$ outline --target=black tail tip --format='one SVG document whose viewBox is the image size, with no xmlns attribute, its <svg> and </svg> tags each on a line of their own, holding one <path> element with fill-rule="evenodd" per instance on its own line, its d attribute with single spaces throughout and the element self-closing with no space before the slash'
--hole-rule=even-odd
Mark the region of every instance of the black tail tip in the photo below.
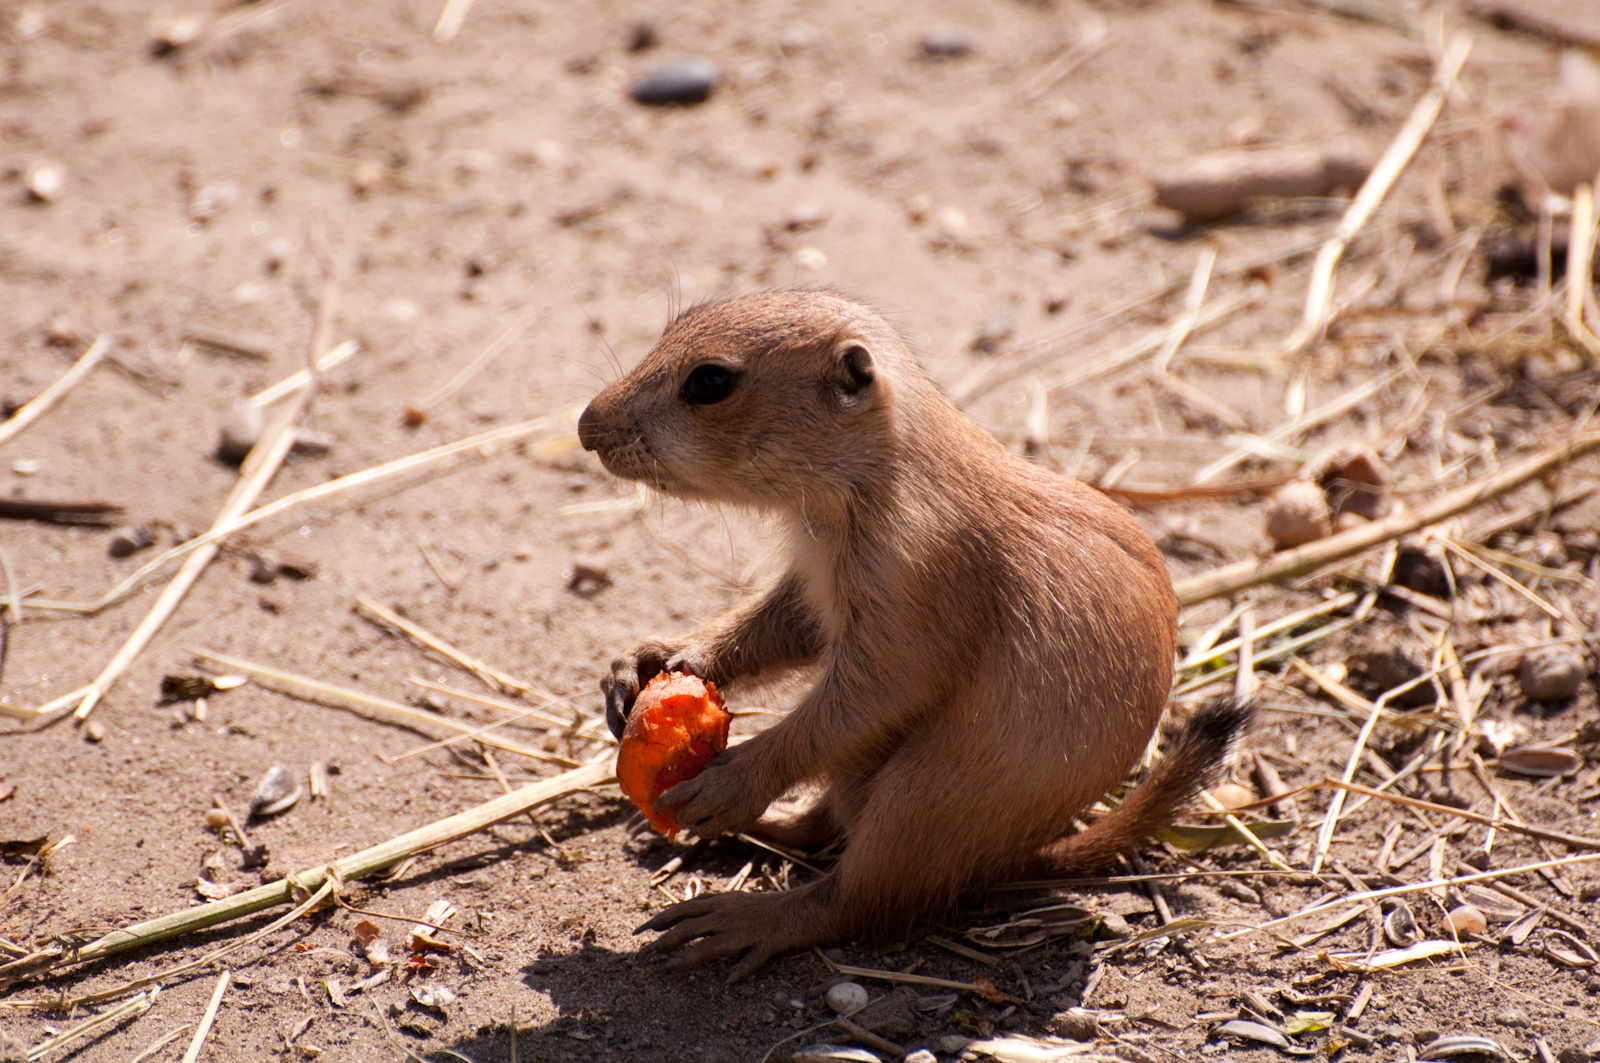
<svg viewBox="0 0 1600 1063">
<path fill-rule="evenodd" d="M 1182 729 L 1180 741 L 1186 745 L 1192 743 L 1197 747 L 1215 751 L 1214 756 L 1219 757 L 1240 737 L 1253 721 L 1257 710 L 1257 701 L 1253 698 L 1225 697 L 1207 703 L 1194 712 Z"/>
</svg>

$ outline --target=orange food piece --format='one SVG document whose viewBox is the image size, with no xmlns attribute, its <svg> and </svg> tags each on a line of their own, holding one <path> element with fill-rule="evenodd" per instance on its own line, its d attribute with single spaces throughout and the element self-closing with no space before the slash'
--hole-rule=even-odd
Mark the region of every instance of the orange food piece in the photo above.
<svg viewBox="0 0 1600 1063">
<path fill-rule="evenodd" d="M 674 839 L 679 829 L 672 809 L 657 810 L 653 803 L 672 786 L 697 776 L 716 755 L 726 748 L 731 718 L 713 684 L 688 673 L 671 672 L 658 674 L 639 693 L 620 744 L 616 772 L 622 792 L 640 808 L 654 829 Z"/>
</svg>

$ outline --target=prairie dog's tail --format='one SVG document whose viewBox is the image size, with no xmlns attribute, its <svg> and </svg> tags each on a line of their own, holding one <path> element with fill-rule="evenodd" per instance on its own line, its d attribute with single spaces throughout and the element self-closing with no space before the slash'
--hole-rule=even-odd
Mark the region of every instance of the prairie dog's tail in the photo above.
<svg viewBox="0 0 1600 1063">
<path fill-rule="evenodd" d="M 1035 870 L 1045 875 L 1063 876 L 1095 871 L 1113 862 L 1116 857 L 1166 824 L 1175 809 L 1208 782 L 1233 741 L 1253 719 L 1255 703 L 1230 699 L 1215 701 L 1199 709 L 1183 727 L 1164 756 L 1145 781 L 1134 789 L 1117 807 L 1081 831 L 1043 846 L 1035 858 Z"/>
</svg>

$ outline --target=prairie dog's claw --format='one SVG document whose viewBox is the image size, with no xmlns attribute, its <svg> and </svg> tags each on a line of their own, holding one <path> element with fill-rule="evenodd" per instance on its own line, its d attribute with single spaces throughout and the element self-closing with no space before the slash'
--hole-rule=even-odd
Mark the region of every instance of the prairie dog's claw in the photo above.
<svg viewBox="0 0 1600 1063">
<path fill-rule="evenodd" d="M 615 737 L 620 741 L 626 729 L 631 699 L 627 690 L 620 684 L 615 684 L 606 693 L 606 719 L 608 727 Z"/>
</svg>

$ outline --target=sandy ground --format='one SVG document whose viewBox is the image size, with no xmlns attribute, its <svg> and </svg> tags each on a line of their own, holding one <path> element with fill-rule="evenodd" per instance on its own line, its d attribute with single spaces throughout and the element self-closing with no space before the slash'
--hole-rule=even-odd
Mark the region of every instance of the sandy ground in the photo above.
<svg viewBox="0 0 1600 1063">
<path fill-rule="evenodd" d="M 431 38 L 437 3 L 113 3 L 0 4 L 0 397 L 20 405 L 56 379 L 94 336 L 109 336 L 113 354 L 49 414 L 3 447 L 4 492 L 20 498 L 117 502 L 165 547 L 211 524 L 238 474 L 213 456 L 219 427 L 246 398 L 303 366 L 314 311 L 330 287 L 315 253 L 340 264 L 335 335 L 360 351 L 324 376 L 304 421 L 332 444 L 283 468 L 267 500 L 494 427 L 547 416 L 553 427 L 514 445 L 307 506 L 234 538 L 85 727 L 0 722 L 0 841 L 71 836 L 44 874 L 7 857 L 0 936 L 16 952 L 200 904 L 196 879 L 248 886 L 376 844 L 502 792 L 482 758 L 416 750 L 418 734 L 253 683 L 194 703 L 161 704 L 162 676 L 197 674 L 192 647 L 228 654 L 483 725 L 499 713 L 415 686 L 413 677 L 484 693 L 473 676 L 353 612 L 363 594 L 504 670 L 599 712 L 598 677 L 616 652 L 645 633 L 685 631 L 776 570 L 767 528 L 749 518 L 654 499 L 643 512 L 572 440 L 571 419 L 591 394 L 642 355 L 677 306 L 776 285 L 833 285 L 884 310 L 916 346 L 931 374 L 1006 443 L 1022 446 L 1034 390 L 1172 319 L 1201 253 L 1218 251 L 1212 304 L 1259 286 L 1256 306 L 1195 334 L 1175 370 L 1258 433 L 1274 429 L 1294 388 L 1310 409 L 1391 368 L 1399 335 L 1431 379 L 1423 415 L 1387 444 L 1403 486 L 1453 485 L 1438 448 L 1492 437 L 1505 447 L 1565 422 L 1595 378 L 1564 348 L 1479 349 L 1458 331 L 1471 308 L 1525 305 L 1485 288 L 1482 256 L 1463 239 L 1490 221 L 1507 169 L 1488 132 L 1497 114 L 1549 100 L 1558 59 L 1545 40 L 1494 29 L 1457 9 L 1397 4 L 1414 24 L 1475 33 L 1459 99 L 1342 266 L 1340 292 L 1366 288 L 1332 337 L 1298 364 L 1260 358 L 1294 328 L 1305 293 L 1306 256 L 1236 268 L 1327 233 L 1342 204 L 1269 205 L 1228 224 L 1194 230 L 1150 202 L 1147 175 L 1203 149 L 1353 136 L 1381 150 L 1429 82 L 1427 40 L 1290 3 L 1052 2 L 567 4 L 479 0 L 452 41 Z M 633 926 L 687 889 L 766 888 L 810 872 L 738 842 L 683 847 L 629 828 L 621 800 L 586 794 L 427 855 L 391 879 L 353 888 L 351 904 L 412 919 L 448 899 L 457 949 L 337 1004 L 330 999 L 377 970 L 353 943 L 360 914 L 319 913 L 229 957 L 237 975 L 201 1058 L 266 1058 L 295 1041 L 353 1061 L 450 1050 L 480 1062 L 517 1059 L 753 1060 L 830 1039 L 821 955 L 788 956 L 734 987 L 716 969 L 665 976 L 637 958 Z M 1192 952 L 1135 947 L 1106 962 L 1092 992 L 1106 1049 L 1138 1061 L 1220 1051 L 1210 1029 L 1258 995 L 1286 1013 L 1343 1010 L 1371 986 L 1356 1037 L 1307 1032 L 1296 1043 L 1357 1058 L 1406 1059 L 1438 1033 L 1491 1035 L 1515 1055 L 1576 1050 L 1600 1037 L 1600 975 L 1541 956 L 1550 922 L 1521 948 L 1484 947 L 1374 976 L 1343 973 L 1320 951 L 1365 949 L 1370 927 L 1362 918 L 1294 953 L 1258 935 Z M 1070 936 L 973 960 L 919 936 L 886 949 L 830 948 L 828 960 L 947 979 L 987 978 L 1016 1003 L 869 980 L 881 1003 L 860 1019 L 897 1043 L 953 1059 L 960 1037 L 1058 1033 L 1084 990 L 1086 945 Z M 1227 425 L 1136 370 L 1052 392 L 1046 413 L 1053 463 L 1091 477 L 1130 461 L 1125 483 L 1180 483 L 1229 449 Z M 31 610 L 11 632 L 0 687 L 7 705 L 39 706 L 92 680 L 160 593 L 158 577 L 94 617 Z M 111 558 L 108 529 L 4 521 L 0 543 L 20 591 L 56 601 L 92 601 L 154 554 Z M 1268 551 L 1259 501 L 1223 499 L 1140 512 L 1179 576 Z M 3 991 L 0 1030 L 30 1045 L 81 1017 L 11 1006 L 50 992 L 98 992 L 243 935 L 233 925 Z M 1326 713 L 1267 711 L 1252 739 L 1296 786 L 1342 768 L 1352 730 L 1285 678 L 1267 700 Z M 1343 875 L 1164 885 L 1173 915 L 1258 922 L 1351 886 Z M 332 795 L 248 826 L 270 861 L 249 870 L 204 819 L 215 795 L 241 814 L 264 771 L 333 764 Z M 1483 828 L 1371 805 L 1351 816 L 1332 854 L 1363 876 L 1392 824 L 1401 854 L 1443 830 L 1442 870 L 1486 841 Z M 1496 670 L 1483 715 L 1592 753 L 1597 740 L 1592 664 L 1582 692 L 1548 711 L 1533 712 Z M 73 1058 L 123 1061 L 205 1009 L 213 975 L 172 980 L 146 1016 L 90 1040 Z M 1591 765 L 1555 783 L 1496 778 L 1521 816 L 1570 832 L 1597 834 Z M 704 105 L 648 109 L 628 99 L 629 80 L 683 54 L 710 57 L 724 78 Z M 1429 646 L 1403 604 L 1390 600 L 1370 620 L 1310 655 L 1326 665 L 1381 645 Z M 1301 444 L 1371 439 L 1404 420 L 1409 393 L 1396 383 Z M 1580 579 L 1595 548 L 1593 510 L 1577 509 L 1543 531 L 1544 561 Z M 1594 874 L 1580 864 L 1563 872 L 1566 896 L 1530 872 L 1512 880 L 1584 927 L 1596 924 Z M 1500 618 L 1460 636 L 1474 647 L 1542 637 L 1549 622 L 1499 586 Z M 1092 910 L 1156 926 L 1151 895 L 1136 886 L 1066 892 Z M 1337 578 L 1258 594 L 1258 624 L 1314 602 Z M 521 723 L 505 732 L 560 757 L 588 758 L 599 746 Z M 256 554 L 312 564 L 314 578 L 252 582 Z M 519 325 L 507 348 L 445 399 L 431 398 L 481 351 Z M 980 898 L 948 939 L 1039 896 Z M 1527 0 L 1543 14 L 1600 29 L 1587 0 Z M 1543 858 L 1528 839 L 1499 834 L 1496 867 Z M 1451 784 L 1482 813 L 1495 805 L 1468 768 Z M 24 187 L 52 163 L 64 181 L 42 202 Z M 512 781 L 560 768 L 500 753 Z M 1259 870 L 1250 852 L 1201 856 L 1210 868 Z M 968 55 L 930 58 L 928 33 L 964 40 Z M 1374 742 L 1398 766 L 1407 735 L 1383 727 Z M 1214 601 L 1184 614 L 1198 632 L 1229 613 Z M 1449 898 L 1412 902 L 1430 937 Z M 570 588 L 576 564 L 605 569 L 605 586 Z M 1571 585 L 1571 600 L 1592 625 L 1593 582 Z M 1421 881 L 1435 856 L 1427 844 L 1399 876 Z M 783 692 L 733 692 L 747 706 L 784 704 Z M 406 924 L 377 919 L 399 959 Z M 1151 846 L 1152 868 L 1183 868 L 1173 852 Z M 650 876 L 675 855 L 683 865 L 656 889 Z M 188 1032 L 152 1058 L 178 1059 Z M 1225 1054 L 1278 1054 L 1247 1042 Z"/>
</svg>

